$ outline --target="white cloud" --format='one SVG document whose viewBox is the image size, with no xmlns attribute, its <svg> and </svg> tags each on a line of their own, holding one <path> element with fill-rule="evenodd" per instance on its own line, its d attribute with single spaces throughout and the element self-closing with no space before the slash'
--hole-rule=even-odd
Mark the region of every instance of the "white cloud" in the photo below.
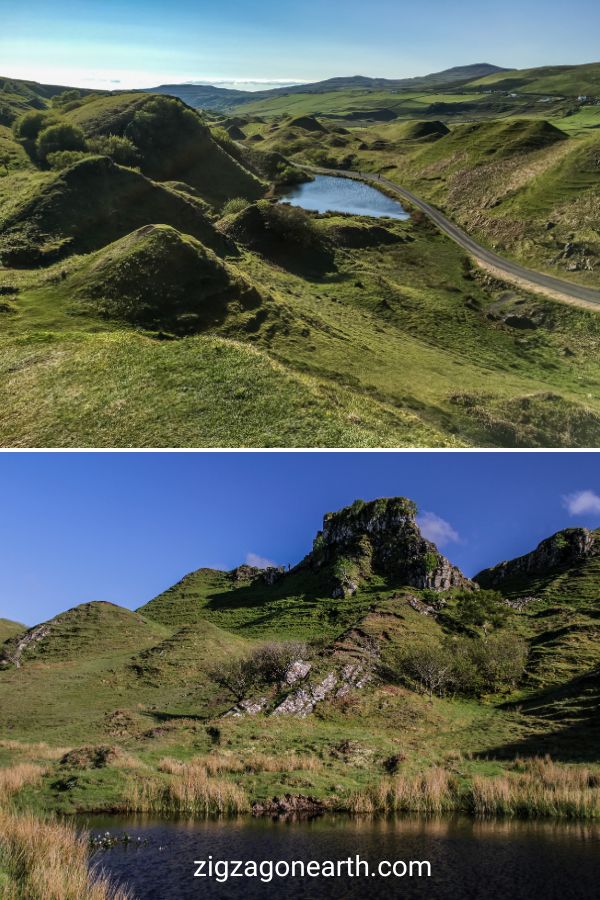
<svg viewBox="0 0 600 900">
<path fill-rule="evenodd" d="M 590 489 L 576 492 L 563 496 L 563 504 L 566 508 L 571 516 L 590 514 L 600 514 L 600 496 Z"/>
<path fill-rule="evenodd" d="M 419 526 L 424 537 L 441 547 L 451 543 L 459 543 L 461 539 L 459 535 L 453 527 L 445 520 L 434 513 L 425 511 L 417 519 Z"/>
<path fill-rule="evenodd" d="M 250 566 L 261 569 L 265 569 L 269 567 L 275 567 L 277 564 L 273 561 L 269 559 L 252 552 L 248 552 L 246 556 L 245 563 Z"/>
</svg>

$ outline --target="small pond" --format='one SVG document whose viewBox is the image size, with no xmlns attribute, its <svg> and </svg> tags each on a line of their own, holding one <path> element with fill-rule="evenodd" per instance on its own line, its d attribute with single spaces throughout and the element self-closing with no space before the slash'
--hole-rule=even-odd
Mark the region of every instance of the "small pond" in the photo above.
<svg viewBox="0 0 600 900">
<path fill-rule="evenodd" d="M 600 824 L 555 822 L 481 821 L 458 817 L 443 819 L 356 819 L 339 816 L 297 822 L 247 818 L 163 821 L 144 818 L 90 818 L 85 824 L 95 833 L 128 834 L 132 842 L 96 852 L 95 861 L 110 875 L 129 884 L 137 900 L 160 900 L 196 898 L 255 900 L 271 898 L 290 900 L 386 900 L 391 897 L 425 900 L 586 900 L 597 897 L 600 880 Z M 214 878 L 194 877 L 194 860 L 293 861 L 345 860 L 359 855 L 373 870 L 382 860 L 429 861 L 431 877 L 366 877 L 276 877 L 264 884 L 259 878 L 233 877 L 221 884 Z"/>
<path fill-rule="evenodd" d="M 294 186 L 281 197 L 280 201 L 309 210 L 320 212 L 339 212 L 349 214 L 406 220 L 410 217 L 401 204 L 375 188 L 361 181 L 341 177 L 325 175 L 317 175 L 314 180 Z"/>
</svg>

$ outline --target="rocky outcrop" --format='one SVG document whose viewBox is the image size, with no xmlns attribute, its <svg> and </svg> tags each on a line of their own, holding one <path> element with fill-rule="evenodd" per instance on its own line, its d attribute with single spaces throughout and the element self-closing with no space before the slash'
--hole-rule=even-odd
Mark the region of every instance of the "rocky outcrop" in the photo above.
<svg viewBox="0 0 600 900">
<path fill-rule="evenodd" d="M 361 663 L 348 663 L 339 671 L 332 670 L 319 682 L 305 685 L 287 696 L 273 711 L 273 716 L 288 715 L 303 718 L 311 714 L 317 705 L 325 700 L 344 697 L 353 689 L 361 689 L 367 684 L 371 676 Z"/>
<path fill-rule="evenodd" d="M 570 567 L 592 556 L 600 556 L 600 534 L 584 528 L 570 528 L 558 532 L 540 543 L 534 551 L 509 561 L 502 562 L 477 574 L 474 579 L 482 587 L 488 589 L 501 589 L 505 586 L 524 577 L 550 574 Z"/>
<path fill-rule="evenodd" d="M 311 669 L 311 664 L 300 659 L 293 662 L 289 665 L 285 673 L 284 679 L 284 683 L 290 686 L 300 680 L 305 678 L 309 673 Z"/>
<path fill-rule="evenodd" d="M 263 581 L 266 585 L 272 585 L 282 577 L 285 573 L 285 567 L 279 567 L 271 566 L 264 568 L 260 568 L 252 566 L 246 564 L 242 564 L 230 572 L 230 576 L 236 585 L 247 584 L 253 583 L 259 580 Z"/>
<path fill-rule="evenodd" d="M 267 697 L 262 697 L 254 700 L 246 699 L 240 701 L 233 707 L 225 713 L 223 717 L 234 717 L 238 718 L 248 715 L 255 715 L 263 711 L 267 704 Z"/>
<path fill-rule="evenodd" d="M 29 630 L 24 635 L 13 642 L 9 642 L 4 648 L 2 657 L 0 659 L 0 665 L 6 666 L 13 665 L 17 668 L 21 668 L 21 659 L 23 654 L 31 644 L 35 644 L 43 640 L 51 632 L 51 627 L 50 623 L 44 623 Z"/>
<path fill-rule="evenodd" d="M 364 580 L 373 574 L 383 576 L 394 582 L 420 589 L 443 591 L 453 588 L 475 587 L 470 581 L 438 551 L 435 545 L 422 536 L 416 521 L 416 506 L 410 499 L 398 497 L 380 499 L 369 502 L 359 501 L 337 512 L 326 514 L 323 521 L 323 527 L 315 539 L 312 551 L 300 565 L 327 572 L 331 574 L 331 592 L 333 597 L 347 597 L 356 592 Z"/>
</svg>

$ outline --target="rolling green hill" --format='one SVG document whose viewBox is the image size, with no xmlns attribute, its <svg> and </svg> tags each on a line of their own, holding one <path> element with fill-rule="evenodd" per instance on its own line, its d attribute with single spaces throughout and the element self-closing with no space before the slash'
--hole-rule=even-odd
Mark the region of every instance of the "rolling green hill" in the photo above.
<svg viewBox="0 0 600 900">
<path fill-rule="evenodd" d="M 480 270 L 415 212 L 406 223 L 337 214 L 307 214 L 274 202 L 281 191 L 307 177 L 296 163 L 381 172 L 439 206 L 481 242 L 533 266 L 593 286 L 600 256 L 595 132 L 563 107 L 454 88 L 417 90 L 353 80 L 310 94 L 300 90 L 260 100 L 269 115 L 257 116 L 248 105 L 240 115 L 208 120 L 176 99 L 139 92 L 36 92 L 25 83 L 17 91 L 30 111 L 0 129 L 0 261 L 0 444 L 12 446 L 595 446 L 600 442 L 597 315 L 531 295 Z M 244 138 L 231 139 L 234 124 Z"/>
<path fill-rule="evenodd" d="M 361 811 L 390 778 L 424 777 L 430 766 L 458 781 L 444 802 L 465 809 L 474 779 L 511 778 L 525 766 L 523 758 L 550 752 L 560 764 L 585 762 L 599 772 L 597 697 L 600 659 L 598 533 L 574 528 L 554 535 L 529 554 L 478 574 L 479 589 L 419 534 L 414 503 L 404 498 L 382 498 L 326 514 L 309 554 L 291 569 L 239 567 L 230 572 L 197 569 L 134 613 L 103 601 L 82 604 L 3 642 L 0 670 L 0 769 L 17 761 L 43 762 L 44 772 L 36 788 L 21 791 L 20 806 L 73 812 L 79 810 L 147 809 L 142 798 L 160 787 L 166 796 L 158 812 L 169 811 L 168 792 L 196 767 L 219 792 L 237 788 L 248 805 L 283 793 L 310 793 L 318 805 Z M 530 815 L 556 815 L 537 803 L 535 783 L 524 805 Z M 545 761 L 547 790 L 570 773 Z M 451 681 L 428 681 L 430 673 L 451 671 Z M 561 815 L 595 815 L 567 805 Z"/>
<path fill-rule="evenodd" d="M 2 643 L 25 630 L 26 627 L 20 623 L 9 620 L 4 618 L 0 618 L 0 643 Z"/>
<path fill-rule="evenodd" d="M 600 62 L 573 66 L 550 66 L 504 72 L 497 72 L 472 81 L 471 85 L 476 88 L 487 87 L 497 90 L 513 91 L 518 90 L 531 93 L 564 95 L 569 96 L 589 95 L 597 98 L 600 94 Z"/>
</svg>

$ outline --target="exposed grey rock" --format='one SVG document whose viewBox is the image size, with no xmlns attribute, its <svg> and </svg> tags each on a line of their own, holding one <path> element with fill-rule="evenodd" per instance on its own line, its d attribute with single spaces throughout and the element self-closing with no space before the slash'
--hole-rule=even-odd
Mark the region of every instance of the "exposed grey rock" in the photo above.
<svg viewBox="0 0 600 900">
<path fill-rule="evenodd" d="M 312 713 L 316 705 L 333 696 L 342 698 L 352 690 L 363 688 L 371 678 L 369 671 L 359 662 L 353 662 L 345 665 L 338 673 L 330 671 L 321 682 L 300 688 L 288 696 L 273 710 L 273 715 L 292 715 L 303 718 Z"/>
<path fill-rule="evenodd" d="M 272 585 L 282 577 L 285 573 L 285 567 L 276 567 L 270 566 L 264 569 L 253 566 L 242 564 L 230 572 L 230 576 L 235 583 L 251 583 L 258 580 L 262 580 L 268 585 Z"/>
<path fill-rule="evenodd" d="M 43 640 L 51 632 L 51 625 L 48 623 L 44 623 L 33 628 L 26 632 L 21 638 L 17 639 L 15 643 L 4 648 L 3 655 L 1 662 L 5 665 L 13 665 L 17 668 L 21 668 L 21 659 L 23 654 L 28 647 Z"/>
<path fill-rule="evenodd" d="M 536 549 L 529 553 L 509 561 L 502 562 L 495 566 L 482 571 L 474 578 L 484 588 L 501 588 L 506 581 L 527 575 L 546 574 L 574 564 L 588 557 L 600 555 L 600 535 L 585 528 L 569 528 L 559 532 L 541 542 Z"/>
<path fill-rule="evenodd" d="M 307 676 L 311 669 L 311 664 L 300 659 L 292 662 L 286 671 L 284 678 L 285 683 L 290 686 Z"/>
<path fill-rule="evenodd" d="M 332 597 L 350 597 L 371 574 L 378 574 L 416 588 L 443 591 L 453 587 L 475 587 L 472 583 L 438 551 L 435 545 L 421 535 L 416 519 L 416 505 L 406 498 L 398 497 L 365 502 L 359 501 L 337 512 L 325 514 L 322 530 L 315 539 L 312 551 L 299 566 L 330 571 L 332 582 Z"/>
<path fill-rule="evenodd" d="M 518 610 L 518 611 L 524 609 L 532 603 L 537 602 L 540 598 L 532 596 L 526 596 L 510 599 L 505 599 L 506 605 L 513 609 Z"/>
<path fill-rule="evenodd" d="M 313 711 L 316 704 L 323 701 L 334 689 L 338 681 L 336 673 L 332 671 L 327 674 L 323 681 L 315 685 L 309 685 L 299 689 L 289 696 L 273 710 L 273 715 L 294 715 L 300 717 L 304 717 L 308 715 Z"/>
<path fill-rule="evenodd" d="M 437 614 L 437 610 L 432 605 L 428 604 L 416 597 L 412 596 L 407 599 L 409 604 L 414 610 L 422 615 L 435 617 Z"/>
<path fill-rule="evenodd" d="M 223 718 L 228 717 L 242 717 L 248 715 L 255 715 L 263 711 L 267 703 L 267 697 L 262 697 L 254 700 L 245 699 L 239 702 L 224 714 Z"/>
</svg>

